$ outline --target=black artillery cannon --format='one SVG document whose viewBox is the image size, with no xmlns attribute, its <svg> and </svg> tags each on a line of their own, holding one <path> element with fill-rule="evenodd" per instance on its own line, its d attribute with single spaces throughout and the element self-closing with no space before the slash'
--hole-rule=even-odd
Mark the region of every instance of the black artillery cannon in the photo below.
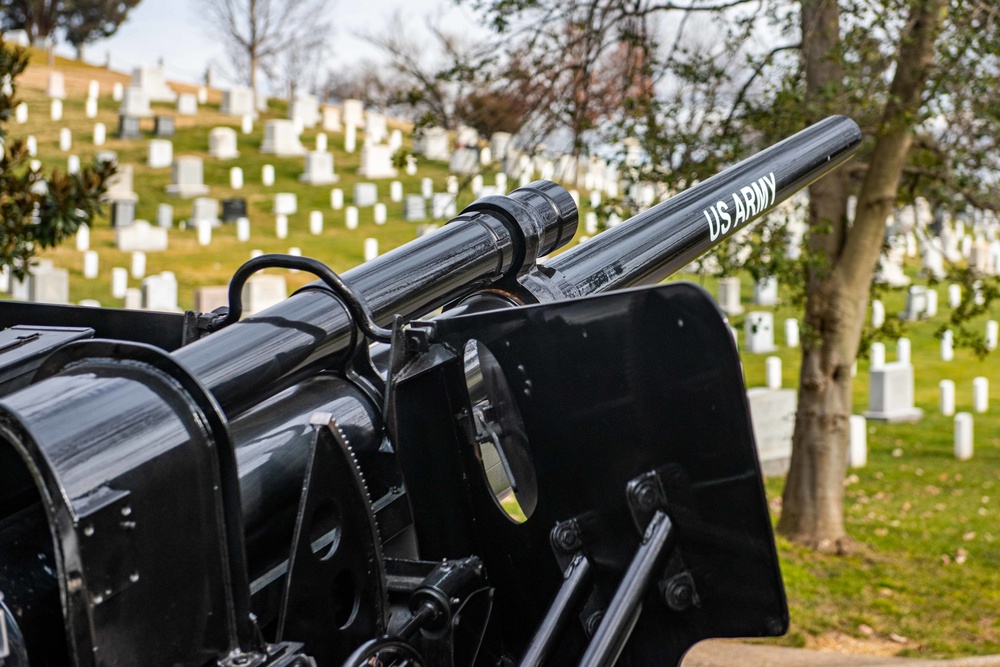
<svg viewBox="0 0 1000 667">
<path fill-rule="evenodd" d="M 675 665 L 695 642 L 710 637 L 774 636 L 787 630 L 788 616 L 736 349 L 722 314 L 704 291 L 689 283 L 658 283 L 850 157 L 861 137 L 851 120 L 834 116 L 543 263 L 536 261 L 570 241 L 578 226 L 574 201 L 562 187 L 546 181 L 477 201 L 442 228 L 339 276 L 313 259 L 265 254 L 241 267 L 231 282 L 229 309 L 181 315 L 6 303 L 0 309 L 0 452 L 0 666 L 55 665 L 390 666 Z M 248 276 L 270 266 L 312 271 L 319 279 L 276 306 L 242 319 L 241 290 Z"/>
</svg>

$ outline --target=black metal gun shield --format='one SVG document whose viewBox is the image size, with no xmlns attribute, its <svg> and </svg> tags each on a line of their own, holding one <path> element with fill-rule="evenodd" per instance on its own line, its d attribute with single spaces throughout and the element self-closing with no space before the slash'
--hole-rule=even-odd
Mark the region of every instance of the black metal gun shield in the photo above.
<svg viewBox="0 0 1000 667">
<path fill-rule="evenodd" d="M 676 664 L 690 646 L 703 638 L 776 635 L 787 629 L 787 609 L 753 437 L 739 358 L 729 328 L 711 298 L 695 284 L 678 283 L 550 304 L 437 320 L 434 345 L 393 379 L 395 397 L 390 416 L 423 558 L 460 557 L 464 549 L 481 554 L 497 591 L 495 613 L 505 651 L 517 657 L 543 617 L 563 578 L 548 538 L 555 523 L 577 518 L 584 534 L 583 549 L 595 570 L 595 588 L 589 604 L 599 606 L 611 598 L 641 538 L 626 502 L 626 484 L 638 476 L 656 469 L 665 481 L 668 513 L 676 529 L 676 547 L 667 569 L 688 570 L 694 582 L 697 604 L 683 611 L 670 610 L 657 587 L 651 587 L 621 664 Z M 496 359 L 521 418 L 537 486 L 537 503 L 525 522 L 515 522 L 500 508 L 485 475 L 464 380 L 465 350 L 486 347 Z M 579 658 L 587 641 L 583 622 L 568 628 L 551 663 L 565 664 Z M 442 427 L 449 421 L 454 425 L 446 436 Z"/>
</svg>

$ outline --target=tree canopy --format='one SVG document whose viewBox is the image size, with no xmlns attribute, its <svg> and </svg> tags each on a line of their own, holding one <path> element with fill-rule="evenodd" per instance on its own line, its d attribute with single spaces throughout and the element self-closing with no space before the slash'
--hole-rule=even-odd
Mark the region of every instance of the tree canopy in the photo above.
<svg viewBox="0 0 1000 667">
<path fill-rule="evenodd" d="M 0 0 L 0 15 L 4 29 L 25 29 L 32 39 L 56 38 L 61 33 L 65 41 L 77 47 L 113 35 L 126 19 L 130 11 L 138 5 L 140 0 Z"/>
<path fill-rule="evenodd" d="M 5 126 L 17 104 L 15 81 L 27 65 L 28 57 L 26 50 L 4 43 L 0 47 L 0 79 L 12 82 L 0 94 L 0 138 L 3 148 L 0 158 L 0 265 L 8 267 L 14 277 L 22 280 L 30 268 L 31 261 L 38 250 L 55 246 L 77 232 L 81 225 L 91 223 L 101 208 L 100 198 L 105 192 L 107 180 L 114 174 L 115 166 L 110 162 L 101 162 L 84 168 L 74 174 L 56 170 L 47 175 L 39 169 L 32 168 L 25 141 L 8 138 Z"/>
</svg>

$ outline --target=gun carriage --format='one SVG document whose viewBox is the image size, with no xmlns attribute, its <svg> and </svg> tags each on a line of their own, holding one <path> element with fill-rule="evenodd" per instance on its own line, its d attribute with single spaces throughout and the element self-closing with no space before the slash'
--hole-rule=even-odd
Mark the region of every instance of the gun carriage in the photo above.
<svg viewBox="0 0 1000 667">
<path fill-rule="evenodd" d="M 339 276 L 314 259 L 267 255 L 249 261 L 232 278 L 228 310 L 180 315 L 5 303 L 0 309 L 0 431 L 0 665 L 403 666 L 677 664 L 691 645 L 704 638 L 778 635 L 786 631 L 788 616 L 735 346 L 724 318 L 706 292 L 689 283 L 657 284 L 809 183 L 845 162 L 857 147 L 861 133 L 851 120 L 834 116 L 541 264 L 537 261 L 570 241 L 577 228 L 577 207 L 564 189 L 547 181 L 477 201 L 444 227 Z M 242 319 L 241 287 L 254 272 L 275 266 L 313 272 L 319 279 L 272 308 Z"/>
</svg>

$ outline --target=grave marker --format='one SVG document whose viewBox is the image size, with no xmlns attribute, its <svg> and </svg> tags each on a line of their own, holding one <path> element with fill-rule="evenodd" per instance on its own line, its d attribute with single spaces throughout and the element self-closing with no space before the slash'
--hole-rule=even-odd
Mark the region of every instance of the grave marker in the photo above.
<svg viewBox="0 0 1000 667">
<path fill-rule="evenodd" d="M 306 155 L 305 162 L 305 172 L 299 176 L 299 181 L 313 185 L 325 185 L 337 182 L 339 178 L 334 172 L 334 158 L 333 154 L 328 152 L 312 151 Z"/>
<path fill-rule="evenodd" d="M 851 415 L 849 419 L 850 437 L 848 457 L 848 463 L 851 468 L 865 467 L 867 463 L 867 421 L 865 417 L 861 415 Z"/>
<path fill-rule="evenodd" d="M 793 318 L 787 318 L 784 322 L 784 327 L 786 347 L 793 348 L 798 348 L 800 341 L 799 325 L 797 319 Z"/>
<path fill-rule="evenodd" d="M 987 412 L 989 399 L 988 378 L 981 376 L 973 379 L 973 400 L 974 412 L 983 413 Z"/>
<path fill-rule="evenodd" d="M 113 298 L 121 299 L 125 298 L 128 287 L 128 270 L 122 267 L 114 267 L 111 271 L 111 294 Z"/>
<path fill-rule="evenodd" d="M 209 135 L 209 154 L 218 159 L 234 159 L 238 157 L 239 153 L 237 149 L 237 135 L 236 131 L 228 127 L 217 127 L 210 130 Z"/>
<path fill-rule="evenodd" d="M 157 210 L 157 225 L 162 228 L 169 229 L 173 227 L 173 206 L 169 204 L 159 203 Z"/>
<path fill-rule="evenodd" d="M 283 239 L 287 238 L 288 232 L 288 217 L 284 214 L 277 214 L 275 220 L 275 231 L 277 239 Z"/>
<path fill-rule="evenodd" d="M 362 182 L 354 185 L 354 204 L 358 207 L 370 207 L 377 203 L 378 199 L 377 185 L 373 183 Z"/>
<path fill-rule="evenodd" d="M 147 163 L 150 168 L 165 168 L 171 166 L 173 160 L 172 143 L 170 140 L 162 139 L 154 139 L 149 141 Z"/>
<path fill-rule="evenodd" d="M 950 330 L 945 330 L 942 335 L 940 346 L 940 352 L 942 361 L 952 361 L 954 357 L 954 351 L 953 332 Z"/>
<path fill-rule="evenodd" d="M 740 301 L 740 281 L 738 277 L 725 277 L 719 278 L 717 286 L 719 307 L 724 313 L 731 316 L 741 314 L 743 311 Z"/>
<path fill-rule="evenodd" d="M 401 181 L 392 181 L 390 184 L 390 200 L 395 203 L 401 202 L 403 199 L 403 187 Z"/>
<path fill-rule="evenodd" d="M 236 190 L 242 189 L 244 184 L 243 171 L 241 167 L 234 167 L 230 169 L 230 188 Z"/>
<path fill-rule="evenodd" d="M 357 229 L 359 216 L 357 207 L 349 206 L 345 210 L 345 225 L 347 229 L 352 230 Z"/>
<path fill-rule="evenodd" d="M 869 375 L 869 409 L 864 416 L 872 420 L 891 422 L 910 422 L 917 421 L 922 417 L 923 411 L 914 407 L 914 370 L 911 364 L 895 362 L 885 364 L 879 368 L 871 368 Z"/>
<path fill-rule="evenodd" d="M 103 146 L 106 141 L 106 126 L 102 123 L 97 123 L 94 125 L 93 136 L 93 142 L 95 146 Z M 29 137 L 29 139 L 33 139 L 33 137 Z"/>
<path fill-rule="evenodd" d="M 300 141 L 298 132 L 293 121 L 287 120 L 270 120 L 265 123 L 264 139 L 260 149 L 262 153 L 285 157 L 305 155 L 306 151 Z"/>
<path fill-rule="evenodd" d="M 262 178 L 262 185 L 266 187 L 272 187 L 275 182 L 275 170 L 274 165 L 266 164 L 262 166 L 261 176 Z"/>
<path fill-rule="evenodd" d="M 90 227 L 86 224 L 82 224 L 78 229 L 75 237 L 76 243 L 76 249 L 81 252 L 89 250 L 90 242 Z"/>
<path fill-rule="evenodd" d="M 318 235 L 322 234 L 323 228 L 323 215 L 321 211 L 314 210 L 309 213 L 309 227 L 311 235 Z"/>
<path fill-rule="evenodd" d="M 136 220 L 133 224 L 127 227 L 115 227 L 115 247 L 122 252 L 131 252 L 135 251 L 152 252 L 166 251 L 168 247 L 168 236 L 166 228 L 152 227 L 148 221 L 142 220 Z"/>
<path fill-rule="evenodd" d="M 758 311 L 748 313 L 745 323 L 745 330 L 746 346 L 748 351 L 756 354 L 772 352 L 776 349 L 774 344 L 773 313 Z"/>
<path fill-rule="evenodd" d="M 83 277 L 87 279 L 93 279 L 98 276 L 99 262 L 99 256 L 97 252 L 92 250 L 89 250 L 84 253 L 83 260 Z"/>
<path fill-rule="evenodd" d="M 287 298 L 287 288 L 284 276 L 279 275 L 257 274 L 247 280 L 243 288 L 242 299 L 247 315 L 253 315 L 282 302 Z"/>
<path fill-rule="evenodd" d="M 870 347 L 870 369 L 882 369 L 885 365 L 885 347 L 883 343 L 879 342 L 873 342 Z"/>
<path fill-rule="evenodd" d="M 54 122 L 58 122 L 62 120 L 63 110 L 63 105 L 61 100 L 55 99 L 50 102 L 50 119 Z"/>
<path fill-rule="evenodd" d="M 136 251 L 131 254 L 131 276 L 136 279 L 140 279 L 145 276 L 146 266 L 146 257 L 144 252 Z"/>
<path fill-rule="evenodd" d="M 754 284 L 754 303 L 763 306 L 773 306 L 778 304 L 778 282 L 776 277 L 770 276 L 761 279 Z"/>
<path fill-rule="evenodd" d="M 370 261 L 378 257 L 378 240 L 375 238 L 366 238 L 364 241 L 364 261 Z"/>
<path fill-rule="evenodd" d="M 154 122 L 154 135 L 158 137 L 173 137 L 175 133 L 175 124 L 173 116 L 164 116 L 160 115 L 155 117 Z"/>
<path fill-rule="evenodd" d="M 765 384 L 767 388 L 776 390 L 782 388 L 782 361 L 780 357 L 774 356 L 768 356 L 765 362 L 765 373 L 766 379 Z"/>
<path fill-rule="evenodd" d="M 237 236 L 237 240 L 241 242 L 245 242 L 249 240 L 250 236 L 250 222 L 248 218 L 244 217 L 236 220 Z"/>
<path fill-rule="evenodd" d="M 951 416 L 955 414 L 955 385 L 954 381 L 945 379 L 939 382 L 939 386 L 940 398 L 939 403 L 941 414 L 945 416 Z"/>
<path fill-rule="evenodd" d="M 338 188 L 333 188 L 330 196 L 331 208 L 334 210 L 339 210 L 343 208 L 344 204 L 344 194 L 342 189 Z"/>
<path fill-rule="evenodd" d="M 374 221 L 376 225 L 384 225 L 387 220 L 387 209 L 385 204 L 381 203 L 376 203 L 373 208 Z"/>
<path fill-rule="evenodd" d="M 426 208 L 424 198 L 419 195 L 411 195 L 405 196 L 403 204 L 403 216 L 405 221 L 412 222 L 422 221 L 426 219 Z"/>
<path fill-rule="evenodd" d="M 72 146 L 72 132 L 67 128 L 61 128 L 59 134 L 59 149 L 64 152 L 71 150 Z"/>
<path fill-rule="evenodd" d="M 198 109 L 198 100 L 196 95 L 189 93 L 184 93 L 179 95 L 176 109 L 178 114 L 192 116 L 197 115 Z"/>
<path fill-rule="evenodd" d="M 962 461 L 971 459 L 973 455 L 973 414 L 966 412 L 961 412 L 955 415 L 954 424 L 954 454 L 956 459 Z"/>
<path fill-rule="evenodd" d="M 392 165 L 392 149 L 386 145 L 367 144 L 362 148 L 361 157 L 361 164 L 358 175 L 365 178 L 394 178 L 398 172 Z"/>
<path fill-rule="evenodd" d="M 182 156 L 174 159 L 172 166 L 172 183 L 166 187 L 166 192 L 186 198 L 198 197 L 207 194 L 210 189 L 203 183 L 203 162 L 201 158 L 192 156 Z"/>
<path fill-rule="evenodd" d="M 297 195 L 294 193 L 276 193 L 274 197 L 274 214 L 293 215 L 297 212 Z"/>
<path fill-rule="evenodd" d="M 235 197 L 222 200 L 221 206 L 222 213 L 221 218 L 224 223 L 232 223 L 243 217 L 247 217 L 247 199 Z"/>
</svg>

